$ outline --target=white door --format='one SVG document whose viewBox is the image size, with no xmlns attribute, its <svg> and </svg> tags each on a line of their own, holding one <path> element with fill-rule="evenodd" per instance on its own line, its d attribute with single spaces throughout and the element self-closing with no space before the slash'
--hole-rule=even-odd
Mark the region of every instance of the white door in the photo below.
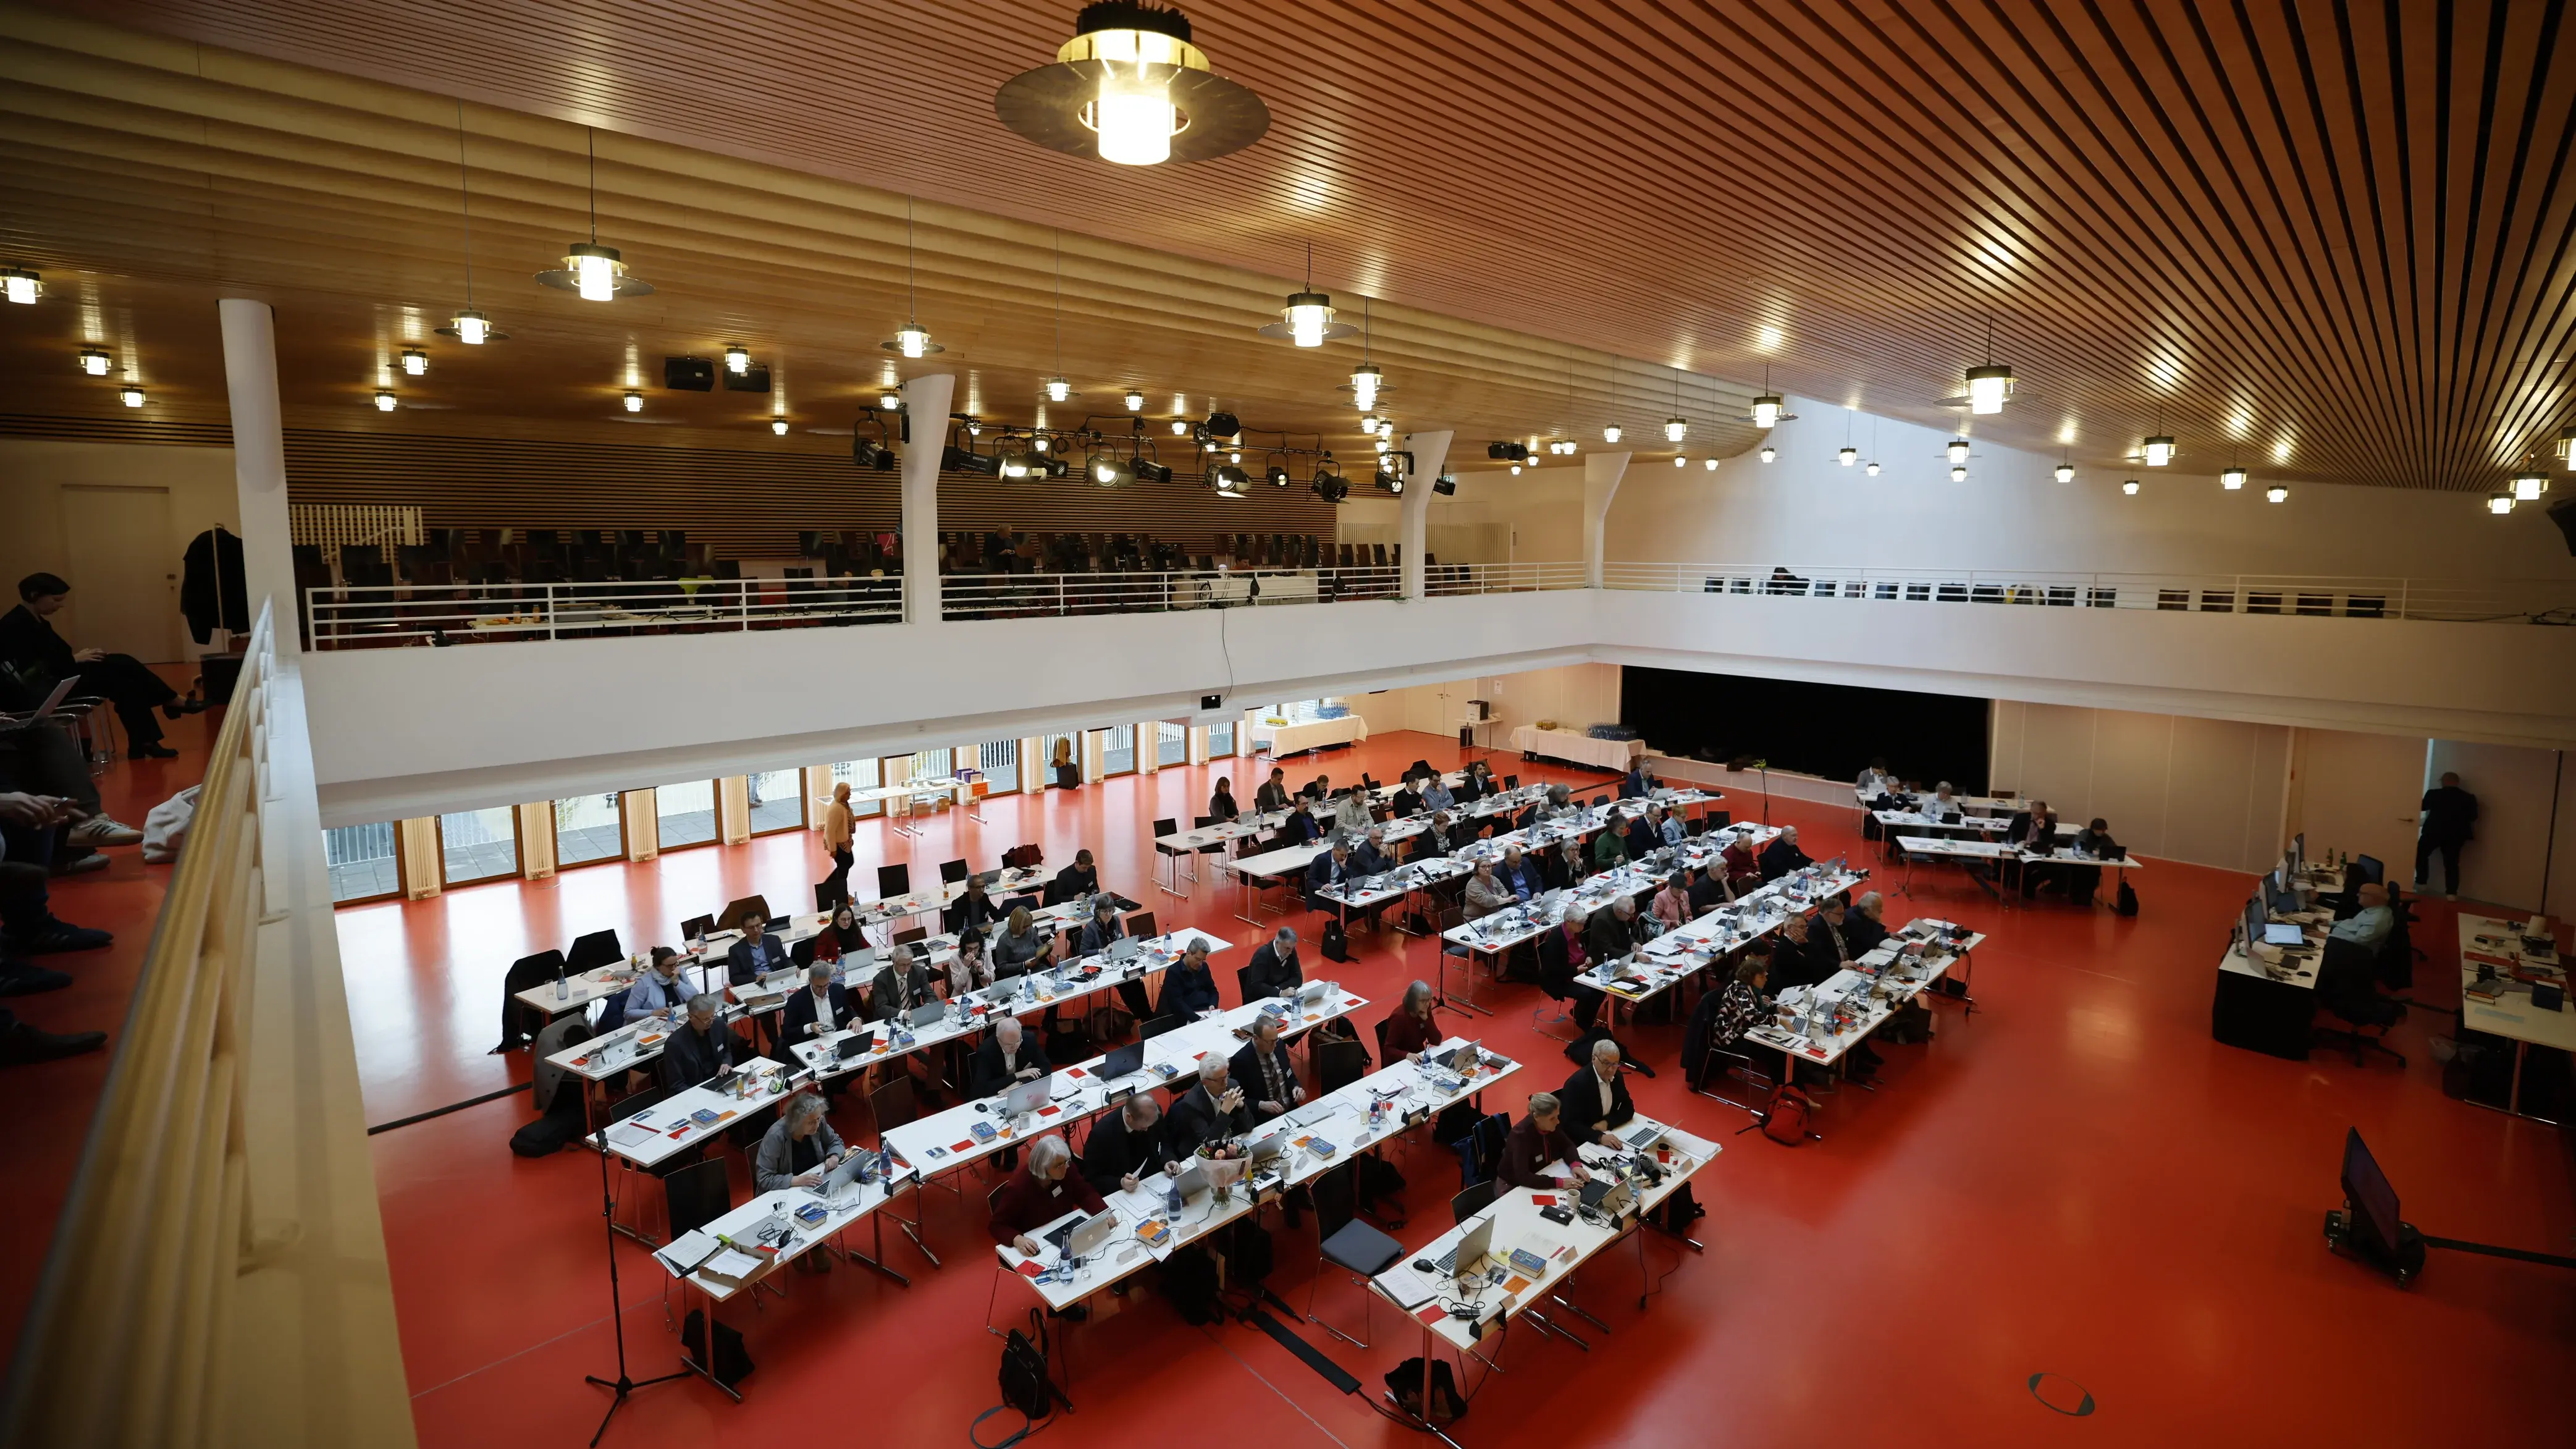
<svg viewBox="0 0 2576 1449">
<path fill-rule="evenodd" d="M 182 660 L 178 606 L 182 555 L 174 546 L 171 501 L 166 487 L 65 485 L 61 491 L 66 556 L 73 591 L 63 611 L 54 621 L 57 631 L 76 648 L 96 647 L 130 655 L 148 664 Z"/>
</svg>

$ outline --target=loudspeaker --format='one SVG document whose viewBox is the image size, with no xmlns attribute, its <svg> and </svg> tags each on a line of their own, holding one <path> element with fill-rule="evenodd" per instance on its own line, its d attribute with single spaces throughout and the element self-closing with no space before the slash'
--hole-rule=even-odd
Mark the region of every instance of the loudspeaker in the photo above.
<svg viewBox="0 0 2576 1449">
<path fill-rule="evenodd" d="M 2547 516 L 2560 530 L 2568 545 L 2571 555 L 2576 555 L 2576 497 L 2571 497 L 2549 508 Z"/>
<path fill-rule="evenodd" d="M 768 365 L 756 364 L 747 368 L 744 373 L 738 375 L 728 371 L 723 374 L 723 385 L 726 390 L 764 394 L 771 392 L 771 373 Z"/>
<path fill-rule="evenodd" d="M 692 357 L 665 357 L 665 389 L 705 392 L 712 391 L 717 367 L 709 360 Z"/>
</svg>

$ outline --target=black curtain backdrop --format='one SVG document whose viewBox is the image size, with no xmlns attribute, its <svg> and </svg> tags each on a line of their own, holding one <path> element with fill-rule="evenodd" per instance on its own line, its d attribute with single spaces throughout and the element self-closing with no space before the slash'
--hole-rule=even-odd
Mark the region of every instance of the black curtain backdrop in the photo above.
<svg viewBox="0 0 2576 1449">
<path fill-rule="evenodd" d="M 1639 730 L 1651 749 L 1661 754 L 1730 760 L 1742 756 L 1767 758 L 1772 768 L 1852 781 L 1873 757 L 1884 758 L 1899 779 L 1920 779 L 1926 788 L 1946 778 L 1964 794 L 1983 794 L 1987 788 L 1989 700 L 1978 698 L 1629 666 L 1622 668 L 1622 721 Z"/>
</svg>

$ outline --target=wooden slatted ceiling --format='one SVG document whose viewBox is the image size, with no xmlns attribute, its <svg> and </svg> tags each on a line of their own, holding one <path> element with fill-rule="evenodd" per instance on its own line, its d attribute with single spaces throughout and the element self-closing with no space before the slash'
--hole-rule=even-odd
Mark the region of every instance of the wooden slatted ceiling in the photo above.
<svg viewBox="0 0 2576 1449">
<path fill-rule="evenodd" d="M 946 203 L 1282 279 L 1312 236 L 1322 284 L 1389 298 L 1388 319 L 1446 317 L 1729 378 L 1740 391 L 1756 380 L 1940 426 L 1990 317 L 2022 395 L 1976 433 L 2109 465 L 2161 424 L 2203 470 L 2238 454 L 2262 473 L 2476 490 L 2570 418 L 2576 188 L 2566 173 L 2576 105 L 2565 0 L 2246 0 L 2223 8 L 2170 0 L 2055 0 L 1967 8 L 1933 0 L 1623 5 L 1507 0 L 1403 6 L 1216 0 L 1190 7 L 1202 46 L 1273 107 L 1271 137 L 1234 158 L 1137 174 L 1056 155 L 1010 137 L 991 116 L 992 89 L 1063 38 L 1073 4 L 592 3 L 573 10 L 482 0 L 388 0 L 355 9 L 303 0 L 93 0 L 70 8 L 177 36 L 808 173 L 902 188 Z M 1523 379 L 1530 430 L 1546 390 Z M 78 251 L 36 226 L 30 245 Z"/>
</svg>

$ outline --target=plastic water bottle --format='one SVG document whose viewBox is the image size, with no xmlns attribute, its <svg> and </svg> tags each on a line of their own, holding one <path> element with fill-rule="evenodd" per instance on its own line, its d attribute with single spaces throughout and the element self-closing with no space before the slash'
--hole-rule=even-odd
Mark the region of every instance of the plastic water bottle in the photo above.
<svg viewBox="0 0 2576 1449">
<path fill-rule="evenodd" d="M 1166 1184 L 1165 1203 L 1167 1215 L 1176 1221 L 1182 1210 L 1182 1197 L 1175 1179 Z"/>
<path fill-rule="evenodd" d="M 568 978 L 563 965 L 559 964 L 556 978 L 557 992 L 557 1000 L 560 1002 L 568 1000 L 569 994 Z"/>
</svg>

